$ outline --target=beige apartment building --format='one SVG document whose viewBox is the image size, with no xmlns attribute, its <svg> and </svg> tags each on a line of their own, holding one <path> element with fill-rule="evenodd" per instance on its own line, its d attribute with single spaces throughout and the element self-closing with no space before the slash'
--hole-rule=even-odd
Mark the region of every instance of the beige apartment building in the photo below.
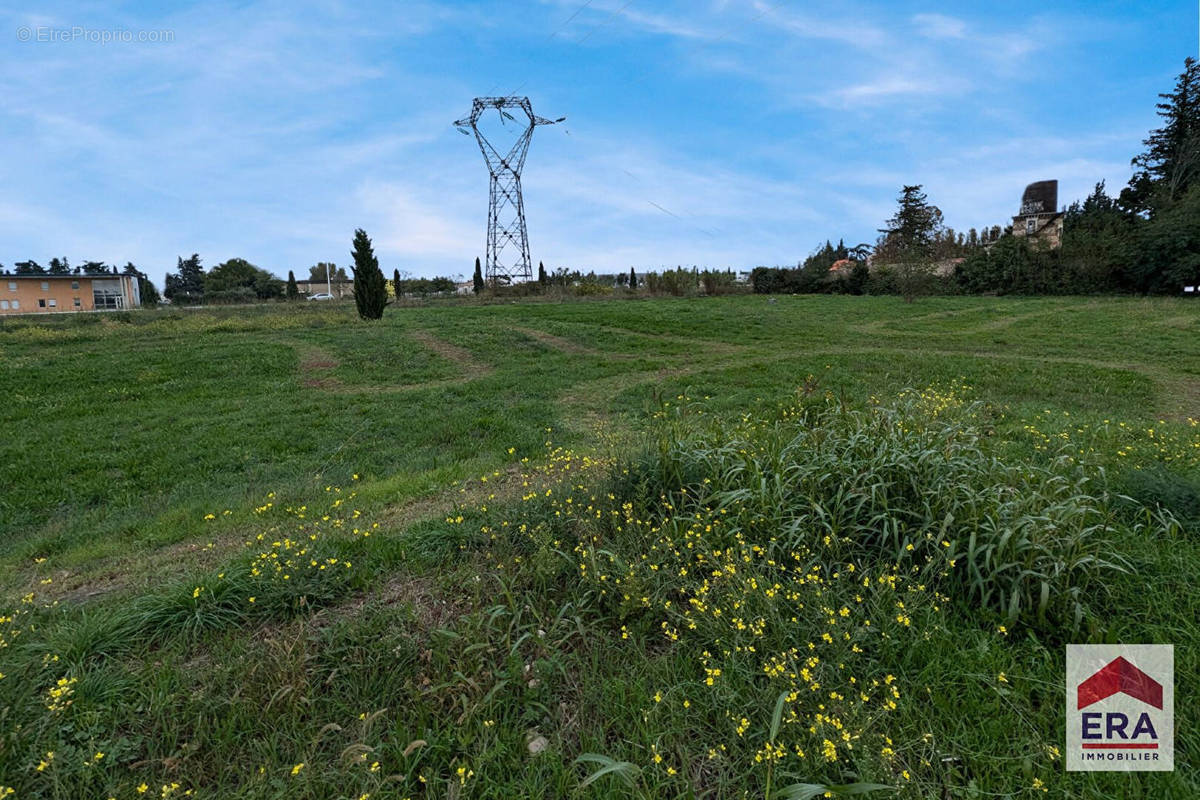
<svg viewBox="0 0 1200 800">
<path fill-rule="evenodd" d="M 118 310 L 140 307 L 139 283 L 135 276 L 106 274 L 98 275 L 75 274 L 63 275 L 38 274 L 26 275 L 0 275 L 0 315 L 15 314 Z"/>
</svg>

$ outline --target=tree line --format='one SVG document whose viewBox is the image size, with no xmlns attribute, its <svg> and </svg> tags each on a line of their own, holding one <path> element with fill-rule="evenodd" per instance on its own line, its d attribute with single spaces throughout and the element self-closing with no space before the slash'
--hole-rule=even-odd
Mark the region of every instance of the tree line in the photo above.
<svg viewBox="0 0 1200 800">
<path fill-rule="evenodd" d="M 1189 57 L 1171 92 L 1160 94 L 1157 112 L 1163 122 L 1143 141 L 1144 151 L 1132 158 L 1133 177 L 1115 197 L 1099 182 L 1089 196 L 1064 208 L 1062 244 L 1054 249 L 1041 240 L 1015 236 L 1010 227 L 994 226 L 962 235 L 944 226 L 940 209 L 929 202 L 920 185 L 902 187 L 895 215 L 886 223 L 873 247 L 826 243 L 795 268 L 756 268 L 751 275 L 755 292 L 794 292 L 897 293 L 909 298 L 932 291 L 1008 294 L 1072 294 L 1105 293 L 1173 294 L 1200 283 L 1200 63 Z M 839 260 L 848 262 L 845 269 L 831 269 Z"/>
</svg>

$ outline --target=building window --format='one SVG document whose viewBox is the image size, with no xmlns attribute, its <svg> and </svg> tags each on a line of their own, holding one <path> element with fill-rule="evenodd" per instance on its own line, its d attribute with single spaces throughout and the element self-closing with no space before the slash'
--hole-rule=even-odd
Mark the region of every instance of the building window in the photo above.
<svg viewBox="0 0 1200 800">
<path fill-rule="evenodd" d="M 20 310 L 20 304 L 19 300 L 14 299 L 11 303 L 12 310 Z"/>
<path fill-rule="evenodd" d="M 125 306 L 125 299 L 123 293 L 118 289 L 94 288 L 93 293 L 94 308 L 98 310 L 103 309 L 123 309 Z"/>
<path fill-rule="evenodd" d="M 42 280 L 41 285 L 42 290 L 48 290 L 49 288 L 49 282 L 47 281 L 43 281 Z"/>
<path fill-rule="evenodd" d="M 49 308 L 53 308 L 57 307 L 57 304 L 56 299 L 52 298 L 50 299 L 49 300 Z"/>
<path fill-rule="evenodd" d="M 80 284 L 78 280 L 73 280 L 71 284 L 71 288 L 75 290 L 79 289 L 80 288 Z"/>
<path fill-rule="evenodd" d="M 79 297 L 74 297 L 73 300 L 73 304 L 75 308 L 80 308 L 81 306 L 81 301 Z"/>
<path fill-rule="evenodd" d="M 14 281 L 8 281 L 8 287 L 10 291 L 17 291 L 17 283 Z"/>
<path fill-rule="evenodd" d="M 40 299 L 39 298 L 38 303 L 39 308 L 45 308 L 46 306 L 46 300 L 44 299 Z"/>
<path fill-rule="evenodd" d="M 0 310 L 9 310 L 9 301 L 5 300 L 0 300 Z"/>
<path fill-rule="evenodd" d="M 1026 222 L 1026 235 L 1033 235 L 1035 232 L 1036 221 L 1034 217 L 1029 217 Z"/>
</svg>

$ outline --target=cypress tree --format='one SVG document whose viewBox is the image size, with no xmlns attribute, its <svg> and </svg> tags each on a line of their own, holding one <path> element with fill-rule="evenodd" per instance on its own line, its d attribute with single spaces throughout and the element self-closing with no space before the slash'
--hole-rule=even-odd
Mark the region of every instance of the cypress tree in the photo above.
<svg viewBox="0 0 1200 800">
<path fill-rule="evenodd" d="M 392 281 L 394 294 L 398 302 L 402 295 L 402 283 L 399 270 L 395 269 Z"/>
<path fill-rule="evenodd" d="M 539 261 L 538 279 L 538 283 L 543 287 L 547 286 L 548 281 L 548 277 L 544 267 L 543 263 Z"/>
<path fill-rule="evenodd" d="M 387 304 L 386 281 L 373 252 L 371 241 L 365 231 L 361 228 L 355 230 L 352 255 L 354 265 L 352 269 L 354 284 L 353 293 L 359 315 L 364 319 L 380 319 Z"/>
<path fill-rule="evenodd" d="M 293 270 L 289 270 L 285 294 L 287 300 L 296 300 L 299 296 L 299 292 Z"/>
<path fill-rule="evenodd" d="M 477 257 L 475 261 L 473 280 L 473 292 L 477 295 L 482 293 L 484 289 L 484 281 L 482 273 L 480 259 Z"/>
<path fill-rule="evenodd" d="M 635 272 L 633 267 L 631 266 L 630 270 L 629 279 L 629 286 L 631 290 L 636 290 L 638 287 L 638 280 Z"/>
</svg>

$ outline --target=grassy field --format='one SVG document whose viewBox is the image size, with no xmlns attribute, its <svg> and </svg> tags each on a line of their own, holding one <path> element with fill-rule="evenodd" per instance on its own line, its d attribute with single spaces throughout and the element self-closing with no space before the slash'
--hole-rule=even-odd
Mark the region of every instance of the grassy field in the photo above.
<svg viewBox="0 0 1200 800">
<path fill-rule="evenodd" d="M 741 297 L 667 300 L 434 304 L 390 309 L 381 323 L 362 323 L 343 305 L 0 320 L 0 487 L 0 797 L 199 797 L 785 797 L 793 785 L 881 784 L 877 797 L 1198 797 L 1200 633 L 1200 304 L 1174 300 L 942 298 L 906 305 L 894 297 Z M 1063 644 L 1072 641 L 1174 642 L 1176 649 L 1176 771 L 1168 775 L 1063 772 Z M 972 530 L 1019 530 L 985 558 L 966 545 Z"/>
</svg>

